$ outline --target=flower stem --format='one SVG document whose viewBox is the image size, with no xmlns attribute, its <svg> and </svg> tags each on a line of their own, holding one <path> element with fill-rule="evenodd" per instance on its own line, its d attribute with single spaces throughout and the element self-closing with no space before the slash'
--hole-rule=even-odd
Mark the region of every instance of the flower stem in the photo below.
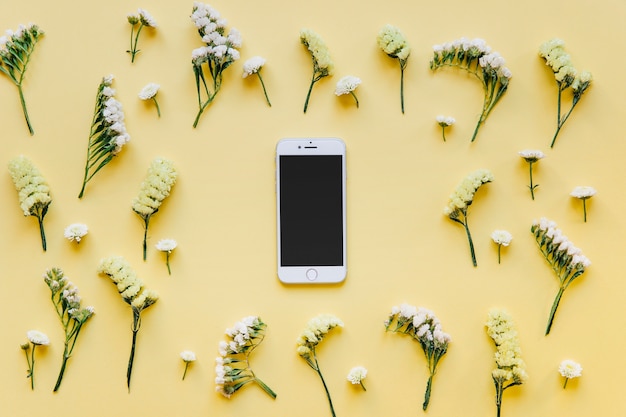
<svg viewBox="0 0 626 417">
<path fill-rule="evenodd" d="M 35 350 L 37 345 L 33 343 L 33 348 L 31 352 L 30 369 L 31 386 L 31 390 L 34 390 L 34 382 L 35 362 Z"/>
<path fill-rule="evenodd" d="M 187 362 L 186 360 L 185 365 L 184 372 L 182 378 L 182 380 L 184 380 L 188 369 L 189 365 L 190 362 Z"/>
<path fill-rule="evenodd" d="M 586 222 L 587 215 L 586 206 L 586 200 L 585 198 L 581 199 L 583 200 L 583 208 L 584 218 L 584 222 Z"/>
<path fill-rule="evenodd" d="M 498 245 L 498 264 L 502 263 L 501 262 L 501 246 L 503 245 L 499 244 Z"/>
<path fill-rule="evenodd" d="M 168 271 L 168 274 L 171 275 L 171 271 L 169 259 L 170 255 L 170 251 L 167 251 L 166 254 L 166 263 Z"/>
<path fill-rule="evenodd" d="M 24 116 L 31 136 L 34 135 L 34 131 L 31 124 L 26 106 L 25 99 L 23 93 L 22 87 L 20 82 L 17 86 L 22 107 Z"/>
<path fill-rule="evenodd" d="M 445 131 L 445 126 L 442 126 L 442 137 L 444 142 L 446 142 Z"/>
<path fill-rule="evenodd" d="M 464 223 L 463 221 L 463 225 L 465 229 L 468 240 L 473 266 L 476 268 L 477 264 L 474 247 L 467 220 L 466 216 Z"/>
<path fill-rule="evenodd" d="M 270 395 L 274 400 L 277 396 L 277 394 L 268 386 L 261 380 L 257 377 L 255 375 L 254 380 L 268 395 Z"/>
<path fill-rule="evenodd" d="M 546 330 L 545 335 L 548 335 L 551 329 L 556 312 L 557 309 L 565 289 L 564 287 L 560 287 L 551 309 L 549 318 Z"/>
<path fill-rule="evenodd" d="M 67 353 L 68 347 L 66 343 L 61 367 L 53 392 L 57 392 L 60 387 L 64 374 L 69 356 L 68 351 Z"/>
<path fill-rule="evenodd" d="M 271 108 L 271 103 L 268 96 L 264 82 L 260 73 L 260 71 L 256 71 L 258 72 L 256 73 L 261 83 L 262 87 L 265 97 L 267 103 Z"/>
<path fill-rule="evenodd" d="M 156 106 L 158 116 L 160 119 L 161 115 L 160 109 L 157 99 L 156 101 L 156 96 L 152 97 L 152 99 L 154 102 Z"/>
<path fill-rule="evenodd" d="M 41 239 L 42 243 L 42 247 L 45 252 L 47 248 L 47 246 L 45 234 L 43 223 L 43 214 L 42 216 L 41 214 L 37 216 L 39 225 Z"/>
<path fill-rule="evenodd" d="M 133 315 L 132 338 L 132 342 L 130 355 L 128 364 L 127 373 L 127 388 L 130 393 L 130 385 L 133 365 L 134 361 L 136 342 L 137 334 L 139 330 L 141 323 L 140 315 L 140 311 L 134 308 L 133 309 Z"/>
<path fill-rule="evenodd" d="M 423 405 L 423 411 L 427 411 L 426 410 L 429 404 L 431 394 L 432 382 L 435 373 L 431 373 L 428 380 Z"/>
<path fill-rule="evenodd" d="M 400 91 L 401 109 L 403 115 L 405 113 L 404 104 L 404 71 L 406 64 L 406 63 L 401 60 L 400 59 L 401 74 L 400 87 Z"/>
<path fill-rule="evenodd" d="M 319 366 L 316 366 L 316 370 L 318 374 L 319 375 L 325 390 L 329 403 L 330 409 L 332 416 L 332 417 L 336 417 L 336 416 L 331 398 L 329 391 L 322 374 L 320 368 L 319 370 Z"/>
<path fill-rule="evenodd" d="M 533 186 L 532 169 L 533 162 L 529 162 L 529 173 L 530 183 L 529 188 L 531 193 L 531 197 L 533 201 L 534 199 L 534 190 L 536 187 L 537 186 Z"/>
<path fill-rule="evenodd" d="M 361 387 L 362 387 L 364 391 L 368 391 L 367 390 L 362 380 L 359 382 L 359 383 Z"/>
<path fill-rule="evenodd" d="M 564 384 L 563 385 L 563 389 L 565 389 L 569 380 L 569 378 L 565 378 Z"/>
<path fill-rule="evenodd" d="M 150 215 L 144 217 L 144 227 L 143 248 L 143 260 L 146 261 L 147 257 L 147 234 L 149 225 Z"/>
<path fill-rule="evenodd" d="M 311 93 L 314 85 L 316 81 L 315 73 L 314 71 L 313 75 L 308 91 L 305 102 L 303 112 L 306 113 L 308 106 Z"/>
<path fill-rule="evenodd" d="M 359 102 L 357 97 L 353 91 L 350 92 L 350 93 L 354 99 L 356 103 L 356 107 L 359 108 Z"/>
</svg>

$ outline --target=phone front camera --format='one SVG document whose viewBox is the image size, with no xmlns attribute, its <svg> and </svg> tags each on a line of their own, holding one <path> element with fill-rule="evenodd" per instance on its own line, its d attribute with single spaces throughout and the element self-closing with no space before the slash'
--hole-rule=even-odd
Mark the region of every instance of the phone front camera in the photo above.
<svg viewBox="0 0 626 417">
<path fill-rule="evenodd" d="M 301 149 L 301 146 L 299 144 L 298 149 Z"/>
</svg>

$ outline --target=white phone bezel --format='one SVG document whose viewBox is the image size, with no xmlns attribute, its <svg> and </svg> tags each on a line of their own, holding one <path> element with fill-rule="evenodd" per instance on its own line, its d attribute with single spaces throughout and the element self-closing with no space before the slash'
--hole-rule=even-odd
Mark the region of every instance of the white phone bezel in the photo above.
<svg viewBox="0 0 626 417">
<path fill-rule="evenodd" d="M 281 282 L 289 284 L 325 284 L 342 282 L 347 275 L 346 258 L 347 253 L 346 246 L 346 151 L 345 143 L 341 139 L 335 138 L 285 138 L 278 142 L 276 148 L 276 182 L 277 264 L 278 276 Z M 280 213 L 280 155 L 342 155 L 342 205 L 343 265 L 337 266 L 281 266 Z"/>
</svg>

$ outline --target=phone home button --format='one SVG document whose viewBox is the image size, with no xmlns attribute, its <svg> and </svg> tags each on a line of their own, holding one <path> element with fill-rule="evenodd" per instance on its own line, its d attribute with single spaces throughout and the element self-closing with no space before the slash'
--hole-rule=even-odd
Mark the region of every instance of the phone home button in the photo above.
<svg viewBox="0 0 626 417">
<path fill-rule="evenodd" d="M 317 279 L 318 273 L 316 269 L 311 269 L 313 268 L 306 270 L 306 276 L 308 280 L 313 281 Z"/>
</svg>

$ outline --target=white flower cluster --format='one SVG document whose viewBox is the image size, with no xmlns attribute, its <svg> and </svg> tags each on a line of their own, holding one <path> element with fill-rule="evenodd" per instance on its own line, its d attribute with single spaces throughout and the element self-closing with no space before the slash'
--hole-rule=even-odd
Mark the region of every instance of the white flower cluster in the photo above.
<svg viewBox="0 0 626 417">
<path fill-rule="evenodd" d="M 31 22 L 28 26 L 21 24 L 18 27 L 15 31 L 9 29 L 5 31 L 5 35 L 0 36 L 0 57 L 7 58 L 8 49 L 17 46 L 16 43 L 22 44 L 26 41 L 36 40 L 38 36 L 42 35 L 43 31 L 36 25 Z"/>
<path fill-rule="evenodd" d="M 104 100 L 104 104 L 101 115 L 104 120 L 105 128 L 111 139 L 109 143 L 115 146 L 111 153 L 114 155 L 118 154 L 124 145 L 130 141 L 130 135 L 127 133 L 124 121 L 125 117 L 121 103 L 114 98 L 116 91 L 111 86 L 114 79 L 114 75 L 110 75 L 103 78 L 100 88 L 100 94 Z"/>
<path fill-rule="evenodd" d="M 185 350 L 180 352 L 180 356 L 183 361 L 187 363 L 192 362 L 197 360 L 196 355 L 193 351 L 187 350 Z"/>
<path fill-rule="evenodd" d="M 145 86 L 142 89 L 138 94 L 138 97 L 143 100 L 149 100 L 156 96 L 160 88 L 160 85 L 155 83 L 150 83 Z"/>
<path fill-rule="evenodd" d="M 64 237 L 70 241 L 75 241 L 79 244 L 81 240 L 88 232 L 88 226 L 84 224 L 80 223 L 74 223 L 67 226 L 64 230 Z"/>
<path fill-rule="evenodd" d="M 521 351 L 517 336 L 517 332 L 514 327 L 510 316 L 506 311 L 498 309 L 492 309 L 489 313 L 486 325 L 488 334 L 494 341 L 496 348 L 495 358 L 496 368 L 492 372 L 492 376 L 497 389 L 503 390 L 509 386 L 522 384 L 527 380 L 528 376 L 525 369 L 525 363 L 521 358 Z"/>
<path fill-rule="evenodd" d="M 589 86 L 592 80 L 592 75 L 587 71 L 583 71 L 579 72 L 572 64 L 570 55 L 564 51 L 564 41 L 558 38 L 554 38 L 542 44 L 539 50 L 539 55 L 546 60 L 546 65 L 550 66 L 554 74 L 556 80 L 562 90 L 569 87 L 573 89 L 575 96 L 580 96 Z"/>
<path fill-rule="evenodd" d="M 562 282 L 573 279 L 584 272 L 585 268 L 589 267 L 591 264 L 590 260 L 583 254 L 581 249 L 573 245 L 557 226 L 555 222 L 542 217 L 539 221 L 534 221 L 531 229 L 544 255 L 549 262 L 557 267 L 560 274 L 559 278 Z M 570 274 L 576 274 L 576 276 L 570 278 Z"/>
<path fill-rule="evenodd" d="M 137 12 L 140 21 L 144 26 L 151 27 L 157 27 L 157 23 L 155 19 L 144 9 L 140 8 L 139 7 Z"/>
<path fill-rule="evenodd" d="M 332 329 L 336 327 L 343 327 L 344 325 L 343 321 L 331 314 L 322 314 L 311 319 L 307 324 L 305 329 L 297 341 L 297 350 L 298 354 L 308 360 L 314 353 L 315 348 L 323 339 L 326 334 Z"/>
<path fill-rule="evenodd" d="M 504 246 L 508 246 L 513 238 L 511 233 L 505 230 L 495 230 L 491 235 L 492 240 L 496 243 L 496 244 Z"/>
<path fill-rule="evenodd" d="M 171 253 L 177 246 L 177 241 L 173 239 L 160 239 L 155 246 L 157 250 L 161 251 L 162 252 L 167 252 Z"/>
<path fill-rule="evenodd" d="M 499 53 L 492 50 L 485 40 L 480 38 L 470 39 L 463 37 L 459 39 L 441 44 L 437 44 L 433 46 L 434 56 L 433 63 L 431 63 L 431 68 L 435 65 L 448 62 L 452 62 L 455 58 L 462 62 L 466 60 L 468 69 L 472 61 L 477 59 L 480 66 L 483 70 L 490 72 L 498 78 L 503 84 L 507 84 L 512 76 L 511 71 L 505 65 L 505 60 Z"/>
<path fill-rule="evenodd" d="M 474 194 L 483 184 L 491 182 L 495 179 L 493 175 L 488 169 L 481 169 L 471 173 L 463 179 L 463 181 L 459 184 L 451 195 L 448 204 L 444 209 L 444 214 L 452 218 L 458 217 L 460 211 L 464 210 L 473 202 Z"/>
<path fill-rule="evenodd" d="M 357 366 L 357 367 L 352 368 L 349 372 L 347 376 L 347 380 L 353 384 L 355 385 L 360 384 L 362 384 L 362 382 L 366 377 L 368 372 L 366 368 L 361 366 Z"/>
<path fill-rule="evenodd" d="M 192 51 L 192 61 L 194 65 L 200 66 L 202 63 L 210 61 L 216 65 L 227 66 L 240 58 L 240 54 L 237 49 L 241 47 L 242 41 L 240 32 L 233 27 L 227 35 L 225 35 L 225 29 L 227 24 L 227 20 L 221 17 L 219 12 L 211 7 L 210 5 L 199 2 L 194 2 L 193 10 L 191 18 L 206 46 L 198 48 Z"/>
<path fill-rule="evenodd" d="M 431 310 L 421 307 L 417 308 L 408 304 L 404 303 L 399 306 L 392 307 L 390 318 L 385 322 L 388 328 L 395 319 L 400 327 L 408 322 L 407 333 L 419 341 L 422 346 L 427 346 L 437 350 L 444 350 L 443 354 L 447 348 L 447 346 L 451 341 L 450 335 L 442 331 L 441 324 L 439 320 Z"/>
<path fill-rule="evenodd" d="M 452 125 L 456 122 L 455 118 L 454 118 L 450 116 L 438 115 L 436 118 L 437 123 L 442 127 L 448 127 Z"/>
<path fill-rule="evenodd" d="M 588 186 L 578 186 L 574 188 L 570 194 L 573 197 L 580 199 L 587 199 L 595 195 L 597 192 L 595 188 Z"/>
<path fill-rule="evenodd" d="M 343 77 L 337 82 L 335 91 L 335 95 L 339 96 L 349 94 L 355 90 L 362 82 L 360 78 L 353 76 L 348 75 L 348 76 Z"/>
<path fill-rule="evenodd" d="M 34 345 L 43 345 L 45 346 L 50 344 L 50 340 L 46 334 L 40 331 L 36 330 L 31 330 L 27 331 L 27 337 L 30 342 Z"/>
<path fill-rule="evenodd" d="M 568 379 L 576 378 L 581 376 L 583 368 L 580 364 L 572 360 L 563 360 L 560 364 L 558 370 L 561 375 L 562 376 Z"/>
<path fill-rule="evenodd" d="M 251 75 L 256 73 L 266 64 L 266 59 L 260 56 L 254 56 L 246 61 L 243 66 L 243 71 L 242 78 L 246 78 Z"/>
<path fill-rule="evenodd" d="M 530 163 L 533 163 L 545 157 L 545 155 L 542 151 L 538 150 L 524 150 L 517 153 L 525 160 Z"/>
<path fill-rule="evenodd" d="M 237 323 L 231 328 L 226 329 L 225 334 L 229 336 L 232 340 L 229 342 L 221 341 L 219 345 L 219 352 L 222 357 L 233 354 L 243 353 L 251 343 L 251 339 L 255 338 L 259 336 L 259 330 L 265 327 L 258 316 L 247 316 Z"/>
</svg>

